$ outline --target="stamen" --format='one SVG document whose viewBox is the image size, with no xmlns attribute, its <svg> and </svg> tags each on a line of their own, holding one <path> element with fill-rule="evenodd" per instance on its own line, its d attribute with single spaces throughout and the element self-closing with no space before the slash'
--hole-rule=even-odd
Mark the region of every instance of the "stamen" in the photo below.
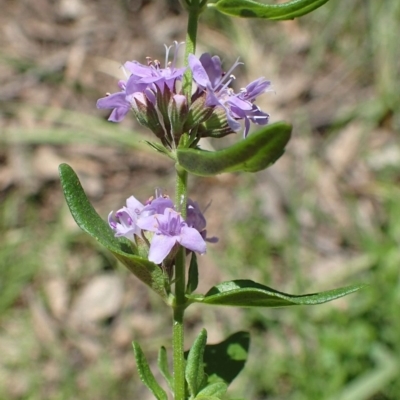
<svg viewBox="0 0 400 400">
<path fill-rule="evenodd" d="M 223 85 L 219 91 L 221 92 L 229 86 L 232 81 L 236 79 L 237 78 L 233 75 L 230 75 L 230 79 Z M 232 91 L 232 89 L 229 90 Z"/>
<path fill-rule="evenodd" d="M 230 78 L 234 75 L 230 75 L 233 70 L 239 65 L 243 65 L 243 63 L 241 62 L 239 62 L 239 58 L 238 58 L 229 70 L 223 76 L 220 81 L 219 81 L 214 89 L 217 89 L 219 85 L 223 85 L 222 84 L 225 80 L 225 79 L 228 75 Z"/>
<path fill-rule="evenodd" d="M 165 62 L 165 66 L 167 67 L 169 56 L 169 52 L 172 46 L 168 46 L 165 44 L 164 43 L 165 50 L 166 48 Z"/>
<path fill-rule="evenodd" d="M 171 69 L 174 70 L 176 66 L 176 62 L 178 54 L 179 48 L 185 43 L 183 42 L 178 43 L 177 41 L 174 41 L 175 48 L 173 60 L 172 62 Z"/>
</svg>

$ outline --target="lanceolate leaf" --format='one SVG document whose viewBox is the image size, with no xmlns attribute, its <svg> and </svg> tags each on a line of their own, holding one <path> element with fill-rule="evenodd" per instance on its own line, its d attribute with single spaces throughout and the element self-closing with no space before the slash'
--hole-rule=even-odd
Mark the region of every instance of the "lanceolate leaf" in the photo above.
<svg viewBox="0 0 400 400">
<path fill-rule="evenodd" d="M 94 238 L 105 247 L 138 278 L 150 287 L 163 298 L 167 298 L 164 287 L 164 277 L 160 267 L 144 258 L 138 256 L 132 244 L 128 239 L 115 237 L 113 231 L 108 225 L 97 213 L 89 202 L 77 176 L 71 167 L 66 164 L 61 164 L 59 168 L 60 178 L 66 201 L 73 217 L 80 228 Z"/>
<path fill-rule="evenodd" d="M 266 126 L 230 147 L 217 151 L 206 151 L 198 149 L 188 149 L 180 148 L 176 151 L 179 164 L 185 169 L 191 173 L 201 176 L 211 176 L 225 172 L 236 172 L 241 171 L 254 172 L 262 170 L 274 163 L 283 153 L 286 145 L 289 140 L 291 132 L 291 126 L 282 122 Z"/>
<path fill-rule="evenodd" d="M 166 381 L 171 391 L 173 392 L 173 378 L 169 370 L 167 355 L 167 353 L 165 347 L 161 347 L 158 355 L 158 359 L 157 361 L 159 369 L 162 375 Z"/>
<path fill-rule="evenodd" d="M 196 252 L 192 252 L 188 275 L 188 279 L 186 291 L 189 295 L 190 294 L 196 290 L 198 285 L 198 280 L 199 276 L 198 271 L 197 257 L 195 253 Z"/>
<path fill-rule="evenodd" d="M 250 0 L 220 0 L 215 3 L 208 5 L 216 8 L 221 12 L 233 16 L 245 18 L 261 18 L 275 20 L 287 20 L 296 18 L 311 12 L 326 3 L 329 0 L 293 0 L 288 2 L 277 4 L 266 4 Z"/>
<path fill-rule="evenodd" d="M 207 333 L 205 329 L 202 329 L 189 352 L 187 358 L 187 362 L 185 372 L 185 376 L 191 396 L 195 397 L 199 391 L 205 383 L 204 367 L 203 356 L 206 345 L 207 337 Z"/>
<path fill-rule="evenodd" d="M 192 301 L 213 305 L 219 305 L 245 307 L 280 307 L 298 305 L 314 305 L 324 303 L 344 296 L 354 292 L 366 286 L 362 284 L 316 293 L 303 295 L 292 295 L 280 292 L 268 287 L 249 280 L 235 280 L 224 282 L 211 288 L 207 294 L 203 297 L 197 297 L 193 296 Z"/>
<path fill-rule="evenodd" d="M 149 365 L 139 344 L 135 341 L 131 344 L 133 345 L 136 362 L 140 378 L 143 382 L 153 394 L 157 400 L 168 400 L 168 397 L 166 393 L 161 387 L 156 380 L 153 374 L 150 369 Z"/>
</svg>

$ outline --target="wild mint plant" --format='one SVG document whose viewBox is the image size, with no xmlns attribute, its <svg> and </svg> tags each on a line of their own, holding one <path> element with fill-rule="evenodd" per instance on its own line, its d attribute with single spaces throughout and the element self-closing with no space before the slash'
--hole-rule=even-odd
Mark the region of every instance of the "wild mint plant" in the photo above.
<svg viewBox="0 0 400 400">
<path fill-rule="evenodd" d="M 119 122 L 130 113 L 156 136 L 156 142 L 149 138 L 148 144 L 159 153 L 169 157 L 176 166 L 176 192 L 173 200 L 156 188 L 155 194 L 142 202 L 132 195 L 116 212 L 111 211 L 106 222 L 98 215 L 88 200 L 74 171 L 66 164 L 60 165 L 60 176 L 67 203 L 77 224 L 106 248 L 139 279 L 162 298 L 171 309 L 173 317 L 172 360 L 173 368 L 170 372 L 167 350 L 163 347 L 159 351 L 158 366 L 174 399 L 179 400 L 193 399 L 214 400 L 225 398 L 228 386 L 245 365 L 249 343 L 248 333 L 242 332 L 234 333 L 218 345 L 207 345 L 207 333 L 202 329 L 188 353 L 184 349 L 184 312 L 191 304 L 245 307 L 279 307 L 322 304 L 359 290 L 364 285 L 355 285 L 319 293 L 298 296 L 286 294 L 259 283 L 244 279 L 223 282 L 211 288 L 204 294 L 196 293 L 199 277 L 197 254 L 205 254 L 208 246 L 219 240 L 214 236 L 208 237 L 205 216 L 195 200 L 188 198 L 187 187 L 188 175 L 211 176 L 226 172 L 257 172 L 270 166 L 282 155 L 291 134 L 291 126 L 283 122 L 269 124 L 269 114 L 256 105 L 257 98 L 271 90 L 271 83 L 262 76 L 238 91 L 232 89 L 233 71 L 242 63 L 238 60 L 230 67 L 223 66 L 219 56 L 209 54 L 195 55 L 198 17 L 212 7 L 220 12 L 236 17 L 253 17 L 274 20 L 292 19 L 308 13 L 324 4 L 328 0 L 295 0 L 282 4 L 268 5 L 249 0 L 219 0 L 208 4 L 208 0 L 181 0 L 181 5 L 189 13 L 184 66 L 179 66 L 179 51 L 183 44 L 176 43 L 166 49 L 166 59 L 164 64 L 150 58 L 143 64 L 137 61 L 128 61 L 123 65 L 127 78 L 118 83 L 119 90 L 98 100 L 97 108 L 111 110 L 109 121 Z M 165 400 L 171 398 L 156 380 L 138 343 L 133 342 L 139 377 L 151 391 L 157 400 Z M 200 140 L 205 137 L 218 138 L 238 133 L 236 144 L 221 150 L 212 152 L 201 149 Z M 250 133 L 251 125 L 260 126 L 260 130 Z"/>
</svg>

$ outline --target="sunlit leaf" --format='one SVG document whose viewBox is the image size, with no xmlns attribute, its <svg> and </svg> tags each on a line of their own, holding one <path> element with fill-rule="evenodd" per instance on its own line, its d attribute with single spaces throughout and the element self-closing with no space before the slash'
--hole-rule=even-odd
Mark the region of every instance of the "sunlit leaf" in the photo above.
<svg viewBox="0 0 400 400">
<path fill-rule="evenodd" d="M 66 164 L 61 164 L 59 168 L 60 178 L 66 201 L 73 217 L 80 228 L 98 241 L 102 245 L 106 248 L 137 277 L 162 297 L 166 298 L 164 286 L 164 276 L 160 267 L 144 258 L 137 256 L 137 250 L 128 239 L 122 237 L 116 238 L 112 230 L 108 225 L 97 213 L 89 202 L 77 176 L 71 167 Z"/>
<path fill-rule="evenodd" d="M 199 391 L 205 383 L 205 379 L 203 357 L 207 339 L 207 333 L 205 329 L 202 329 L 189 352 L 187 358 L 187 362 L 185 372 L 185 376 L 191 396 L 196 396 Z"/>
<path fill-rule="evenodd" d="M 167 355 L 166 349 L 162 346 L 160 349 L 157 362 L 158 364 L 159 369 L 162 375 L 166 381 L 171 391 L 173 391 L 173 378 L 169 370 Z"/>
<path fill-rule="evenodd" d="M 191 301 L 214 305 L 219 305 L 243 307 L 280 307 L 298 305 L 313 305 L 325 303 L 352 293 L 366 286 L 363 284 L 354 285 L 318 293 L 302 295 L 293 295 L 280 292 L 268 287 L 249 280 L 235 280 L 224 282 L 211 288 L 205 296 L 195 296 L 191 297 Z"/>
<path fill-rule="evenodd" d="M 166 393 L 161 387 L 156 380 L 153 374 L 150 369 L 149 365 L 139 344 L 135 340 L 132 344 L 134 349 L 135 358 L 139 375 L 141 380 L 153 394 L 157 400 L 168 400 L 168 397 Z"/>
<path fill-rule="evenodd" d="M 272 164 L 284 153 L 284 149 L 290 137 L 292 127 L 286 123 L 280 122 L 274 124 L 268 125 L 235 144 L 222 150 L 214 151 L 207 151 L 198 149 L 184 148 L 179 148 L 177 151 L 178 162 L 184 169 L 193 174 L 201 176 L 211 176 L 225 172 L 237 172 L 241 171 L 254 172 L 262 170 L 268 167 Z"/>
<path fill-rule="evenodd" d="M 275 20 L 287 20 L 302 16 L 311 12 L 326 3 L 329 0 L 293 0 L 288 2 L 276 4 L 266 4 L 250 0 L 220 0 L 215 3 L 210 3 L 209 6 L 214 7 L 221 12 L 233 16 L 245 18 L 261 18 Z"/>
</svg>

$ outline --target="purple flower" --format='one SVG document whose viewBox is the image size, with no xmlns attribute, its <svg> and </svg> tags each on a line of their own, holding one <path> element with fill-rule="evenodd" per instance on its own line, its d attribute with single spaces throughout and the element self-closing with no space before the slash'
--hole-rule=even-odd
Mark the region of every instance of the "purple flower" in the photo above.
<svg viewBox="0 0 400 400">
<path fill-rule="evenodd" d="M 113 216 L 113 211 L 109 214 L 108 219 L 109 226 L 115 231 L 115 236 L 118 237 L 124 236 L 133 241 L 135 241 L 135 235 L 141 236 L 141 229 L 138 227 L 137 222 L 141 213 L 145 206 L 136 199 L 135 197 L 131 196 L 126 201 L 127 206 L 122 208 L 115 213 L 115 216 Z"/>
<path fill-rule="evenodd" d="M 178 243 L 189 250 L 204 254 L 206 251 L 206 243 L 200 234 L 195 228 L 189 227 L 180 214 L 170 208 L 166 208 L 163 214 L 157 214 L 147 217 L 142 218 L 138 221 L 138 225 L 141 229 L 154 232 L 149 251 L 149 261 L 159 264 L 166 258 L 176 243 Z"/>
<path fill-rule="evenodd" d="M 165 68 L 161 68 L 161 63 L 157 60 L 152 60 L 148 57 L 148 65 L 143 65 L 136 61 L 129 62 L 129 61 L 124 64 L 125 69 L 131 73 L 129 80 L 130 81 L 141 84 L 143 83 L 152 88 L 154 83 L 162 92 L 165 84 L 172 91 L 174 91 L 176 81 L 181 79 L 186 68 L 176 68 L 176 59 L 179 48 L 181 44 L 175 41 L 174 44 L 175 48 L 173 62 L 168 61 L 169 57 L 169 53 L 172 47 L 165 46 L 166 50 L 165 64 Z"/>
<path fill-rule="evenodd" d="M 131 73 L 126 81 L 120 81 L 118 84 L 121 90 L 120 92 L 108 95 L 102 98 L 97 101 L 97 108 L 102 109 L 111 109 L 113 110 L 108 120 L 114 122 L 120 122 L 132 107 L 137 107 L 136 99 L 145 104 L 144 97 L 145 95 L 151 103 L 155 104 L 155 94 L 159 89 L 162 94 L 166 85 L 173 93 L 175 90 L 175 84 L 177 80 L 181 80 L 184 72 L 186 68 L 176 68 L 176 57 L 180 44 L 174 41 L 175 51 L 173 61 L 168 63 L 169 52 L 172 46 L 166 48 L 166 63 L 165 68 L 161 68 L 159 61 L 148 58 L 148 65 L 143 65 L 136 61 L 128 62 L 124 64 L 125 71 Z"/>
<path fill-rule="evenodd" d="M 189 227 L 193 227 L 200 233 L 204 240 L 208 242 L 215 243 L 219 240 L 215 237 L 207 238 L 206 221 L 204 216 L 199 207 L 198 203 L 188 198 L 187 205 L 186 222 Z M 206 209 L 209 207 L 207 205 Z"/>
<path fill-rule="evenodd" d="M 107 95 L 106 97 L 102 98 L 97 101 L 97 108 L 102 109 L 113 109 L 113 110 L 108 120 L 114 122 L 118 122 L 122 121 L 125 116 L 131 108 L 133 104 L 135 96 L 137 96 L 142 93 L 142 91 L 146 90 L 146 84 L 140 83 L 120 81 L 118 84 L 122 91 L 117 93 Z"/>
<path fill-rule="evenodd" d="M 167 196 L 162 194 L 161 189 L 157 188 L 154 197 L 149 198 L 144 205 L 132 196 L 127 199 L 126 206 L 117 211 L 114 216 L 112 211 L 109 215 L 108 220 L 110 226 L 114 231 L 117 237 L 125 237 L 136 243 L 136 236 L 143 238 L 147 237 L 151 240 L 148 258 L 150 261 L 160 264 L 168 255 L 173 249 L 176 243 L 178 243 L 189 250 L 198 252 L 202 254 L 206 251 L 206 241 L 214 243 L 218 241 L 216 237 L 211 238 L 207 238 L 206 221 L 203 214 L 200 210 L 198 203 L 188 198 L 187 207 L 187 215 L 186 220 L 174 209 L 174 205 L 171 199 Z M 153 235 L 149 237 L 145 234 L 146 231 L 153 232 Z M 146 242 L 142 241 L 141 245 Z"/>
<path fill-rule="evenodd" d="M 222 70 L 221 62 L 219 57 L 205 53 L 199 59 L 191 53 L 189 56 L 189 65 L 193 73 L 193 77 L 200 90 L 206 91 L 206 106 L 222 107 L 225 110 L 229 126 L 233 131 L 237 131 L 241 128 L 237 120 L 244 119 L 245 123 L 244 137 L 246 137 L 250 128 L 250 122 L 260 125 L 264 125 L 268 123 L 269 119 L 269 115 L 261 110 L 253 103 L 259 95 L 267 91 L 270 87 L 271 83 L 263 78 L 260 78 L 252 82 L 236 94 L 229 86 L 234 77 L 231 73 L 240 63 L 236 61 L 229 71 L 225 74 Z"/>
<path fill-rule="evenodd" d="M 141 217 L 145 217 L 156 214 L 163 214 L 166 208 L 170 208 L 173 209 L 174 205 L 172 201 L 169 197 L 160 195 L 161 196 L 158 196 L 154 199 L 149 200 L 148 203 L 143 209 L 141 213 Z"/>
</svg>

